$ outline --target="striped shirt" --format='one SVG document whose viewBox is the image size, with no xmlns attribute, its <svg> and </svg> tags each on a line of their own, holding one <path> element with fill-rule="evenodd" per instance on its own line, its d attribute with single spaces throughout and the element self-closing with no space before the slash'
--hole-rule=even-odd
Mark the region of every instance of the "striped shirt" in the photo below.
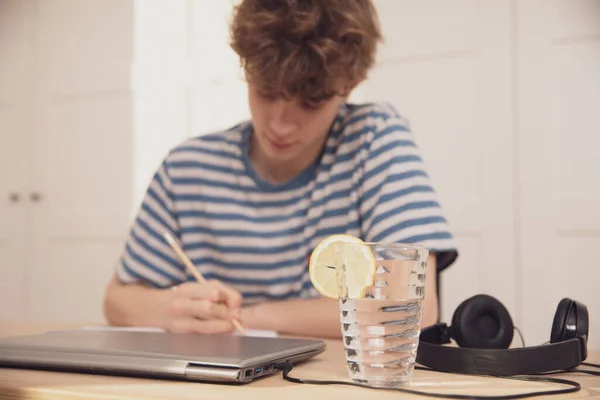
<svg viewBox="0 0 600 400">
<path fill-rule="evenodd" d="M 249 159 L 248 146 L 252 125 L 250 120 L 222 132 L 208 134 L 187 140 L 172 150 L 154 175 L 133 225 L 117 269 L 117 278 L 124 283 L 141 282 L 156 287 L 166 287 L 193 280 L 162 237 L 163 232 L 169 232 L 176 238 L 199 271 L 208 279 L 217 279 L 241 292 L 246 303 L 272 299 L 320 296 L 311 284 L 308 272 L 308 259 L 315 246 L 329 235 L 343 233 L 359 237 L 366 241 L 418 243 L 441 255 L 444 262 L 437 265 L 440 271 L 456 259 L 454 240 L 425 168 L 417 146 L 405 120 L 389 104 L 343 104 L 333 124 L 324 147 L 316 162 L 297 176 L 283 184 L 272 184 L 260 178 Z"/>
</svg>

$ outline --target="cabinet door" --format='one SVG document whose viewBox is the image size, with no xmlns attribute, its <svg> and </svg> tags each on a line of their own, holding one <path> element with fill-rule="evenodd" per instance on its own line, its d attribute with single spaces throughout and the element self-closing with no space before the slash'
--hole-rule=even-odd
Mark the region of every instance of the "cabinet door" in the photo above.
<svg viewBox="0 0 600 400">
<path fill-rule="evenodd" d="M 30 310 L 32 318 L 59 321 L 102 321 L 102 299 L 106 285 L 113 273 L 131 217 L 132 202 L 132 98 L 130 88 L 130 73 L 132 54 L 132 28 L 133 14 L 131 1 L 54 0 L 38 2 L 38 49 L 39 105 L 34 148 L 35 177 L 33 191 L 40 196 L 32 205 L 35 250 L 30 278 L 31 284 Z"/>
<path fill-rule="evenodd" d="M 442 274 L 441 318 L 449 322 L 453 312 L 461 301 L 476 293 L 489 293 L 503 302 L 513 315 L 516 310 L 514 285 L 513 198 L 513 146 L 511 100 L 511 2 L 507 0 L 482 2 L 474 0 L 460 0 L 446 1 L 379 0 L 375 2 L 378 9 L 385 39 L 375 70 L 359 89 L 359 98 L 371 101 L 388 101 L 395 105 L 400 114 L 408 119 L 421 149 L 429 172 L 459 246 L 460 257 L 456 264 Z"/>
<path fill-rule="evenodd" d="M 9 0 L 0 2 L 0 319 L 11 318 L 22 318 L 25 310 L 27 265 L 25 250 L 29 248 L 29 243 L 26 239 L 27 223 L 27 201 L 26 194 L 29 151 L 28 141 L 30 136 L 32 108 L 31 100 L 30 71 L 33 40 L 32 35 L 32 8 L 30 1 Z"/>
<path fill-rule="evenodd" d="M 591 318 L 589 348 L 600 349 L 600 333 L 594 320 L 600 313 L 600 296 L 598 290 L 600 279 L 600 266 L 596 252 L 600 244 L 600 2 L 595 0 L 523 0 L 518 3 L 519 46 L 518 50 L 519 162 L 520 167 L 521 263 L 522 279 L 518 292 L 522 309 L 523 328 L 528 344 L 538 344 L 549 340 L 553 317 L 559 301 L 564 297 L 571 297 L 587 304 Z"/>
</svg>

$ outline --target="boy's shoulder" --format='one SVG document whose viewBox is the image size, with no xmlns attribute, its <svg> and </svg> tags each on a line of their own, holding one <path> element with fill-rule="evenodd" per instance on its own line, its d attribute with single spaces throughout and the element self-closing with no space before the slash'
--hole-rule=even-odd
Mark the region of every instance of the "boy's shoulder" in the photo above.
<svg viewBox="0 0 600 400">
<path fill-rule="evenodd" d="M 399 114 L 395 107 L 389 102 L 364 102 L 360 103 L 348 102 L 344 104 L 347 112 L 346 115 L 349 116 L 367 114 L 375 114 L 383 118 L 389 118 L 398 117 Z"/>
<path fill-rule="evenodd" d="M 342 130 L 352 130 L 359 129 L 364 126 L 374 126 L 375 128 L 393 125 L 399 125 L 409 129 L 409 123 L 397 110 L 391 103 L 385 102 L 371 102 L 367 103 L 346 103 L 341 111 L 342 117 Z"/>
<path fill-rule="evenodd" d="M 229 128 L 191 137 L 186 139 L 171 149 L 166 160 L 180 159 L 182 155 L 199 154 L 207 154 L 215 156 L 223 156 L 229 158 L 234 158 L 241 157 L 242 153 L 242 145 L 245 133 L 250 126 L 250 121 L 243 121 Z"/>
</svg>

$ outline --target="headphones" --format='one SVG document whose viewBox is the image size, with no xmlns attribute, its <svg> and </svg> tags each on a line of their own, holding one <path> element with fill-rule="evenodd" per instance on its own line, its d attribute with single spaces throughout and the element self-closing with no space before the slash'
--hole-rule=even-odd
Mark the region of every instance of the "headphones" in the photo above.
<svg viewBox="0 0 600 400">
<path fill-rule="evenodd" d="M 531 347 L 509 348 L 513 338 L 514 328 L 512 320 L 506 308 L 496 299 L 488 295 L 480 294 L 463 301 L 454 312 L 451 326 L 441 323 L 422 329 L 417 351 L 416 362 L 437 371 L 498 376 L 505 376 L 534 374 L 571 369 L 581 364 L 587 357 L 587 340 L 589 332 L 588 308 L 581 303 L 567 298 L 562 299 L 559 303 L 553 320 L 549 343 Z M 450 343 L 453 338 L 459 347 L 442 345 Z"/>
</svg>

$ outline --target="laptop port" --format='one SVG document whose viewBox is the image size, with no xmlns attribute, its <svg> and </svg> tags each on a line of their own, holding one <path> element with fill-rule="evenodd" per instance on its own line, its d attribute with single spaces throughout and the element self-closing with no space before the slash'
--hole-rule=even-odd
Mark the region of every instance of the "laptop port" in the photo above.
<svg viewBox="0 0 600 400">
<path fill-rule="evenodd" d="M 256 367 L 255 372 L 256 374 L 260 374 L 263 370 L 263 368 L 261 367 L 257 368 Z"/>
<path fill-rule="evenodd" d="M 245 377 L 248 378 L 252 377 L 253 376 L 253 372 L 255 372 L 251 369 L 245 371 Z"/>
</svg>

